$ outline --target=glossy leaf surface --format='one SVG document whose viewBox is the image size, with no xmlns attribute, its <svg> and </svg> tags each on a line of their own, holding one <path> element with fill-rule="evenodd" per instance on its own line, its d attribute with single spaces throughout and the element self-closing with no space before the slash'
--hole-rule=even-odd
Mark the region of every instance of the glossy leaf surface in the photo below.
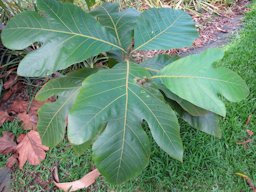
<svg viewBox="0 0 256 192">
<path fill-rule="evenodd" d="M 127 62 L 118 64 L 112 69 L 99 71 L 85 80 L 75 103 L 69 115 L 69 119 L 68 136 L 71 143 L 78 145 L 90 141 L 93 143 L 93 158 L 97 167 L 110 183 L 120 183 L 140 173 L 147 164 L 149 159 L 150 151 L 150 143 L 148 137 L 143 129 L 141 125 L 143 120 L 147 122 L 154 139 L 161 148 L 174 158 L 182 160 L 183 149 L 179 133 L 179 127 L 176 116 L 172 110 L 164 101 L 162 96 L 158 90 L 152 88 L 148 85 L 138 83 L 138 79 L 150 75 L 145 69 L 135 64 Z M 105 129 L 101 128 L 105 125 Z"/>
<path fill-rule="evenodd" d="M 18 74 L 22 76 L 28 76 L 32 77 L 49 75 L 57 70 L 64 69 L 73 64 L 77 63 L 102 52 L 111 50 L 114 47 L 122 50 L 122 48 L 118 46 L 116 38 L 97 22 L 95 18 L 78 7 L 72 4 L 62 4 L 55 0 L 37 0 L 37 6 L 41 13 L 26 11 L 16 16 L 8 22 L 7 26 L 2 33 L 2 41 L 5 46 L 11 49 L 19 50 L 24 49 L 34 43 L 39 42 L 42 44 L 40 48 L 28 54 L 21 62 L 18 69 Z"/>
<path fill-rule="evenodd" d="M 218 138 L 221 138 L 221 132 L 220 127 L 218 123 L 218 115 L 215 114 L 211 112 L 207 111 L 204 110 L 204 113 L 202 113 L 201 112 L 202 109 L 195 106 L 193 106 L 193 107 L 197 113 L 197 117 L 192 115 L 183 108 L 185 106 L 181 106 L 180 103 L 179 103 L 172 99 L 167 98 L 168 103 L 169 103 L 174 110 L 178 113 L 181 118 L 194 128 L 195 128 L 206 133 L 210 135 L 212 135 Z M 198 111 L 199 112 L 202 114 L 199 115 Z M 190 104 L 191 106 L 194 104 Z M 186 103 L 187 101 L 183 102 Z"/>
<path fill-rule="evenodd" d="M 135 26 L 137 20 L 136 20 L 139 15 L 138 11 L 132 8 L 128 8 L 124 10 L 120 10 L 119 4 L 115 3 L 106 3 L 102 5 L 97 7 L 97 8 L 90 12 L 93 16 L 95 16 L 102 25 L 106 27 L 106 28 L 112 35 L 116 37 L 119 46 L 125 49 L 126 49 L 131 45 L 132 41 L 133 34 L 133 30 Z"/>
<path fill-rule="evenodd" d="M 74 101 L 78 93 L 84 79 L 88 76 L 96 71 L 91 69 L 84 69 L 73 72 L 69 74 L 65 77 L 57 78 L 59 79 L 54 79 L 45 84 L 41 90 L 36 94 L 36 99 L 43 101 L 53 96 L 58 96 L 56 101 L 52 103 L 47 103 L 40 108 L 38 112 L 39 119 L 37 127 L 41 137 L 43 144 L 51 147 L 56 145 L 63 140 L 65 134 L 66 126 L 66 120 L 68 112 Z"/>
<path fill-rule="evenodd" d="M 237 102 L 243 99 L 248 95 L 249 91 L 247 86 L 245 82 L 237 74 L 230 70 L 223 67 L 215 67 L 213 64 L 222 58 L 224 54 L 222 50 L 218 49 L 211 49 L 209 50 L 197 55 L 192 55 L 178 60 L 172 63 L 161 70 L 154 78 L 159 78 L 166 87 L 172 92 L 181 98 L 195 105 L 225 117 L 226 112 L 225 105 L 221 100 L 218 95 L 222 95 L 228 100 L 233 102 Z"/>
<path fill-rule="evenodd" d="M 209 112 L 208 111 L 197 106 L 181 98 L 173 93 L 165 87 L 162 85 L 160 85 L 158 84 L 159 89 L 163 92 L 166 97 L 178 103 L 181 108 L 185 111 L 189 113 L 190 115 L 195 116 L 199 116 L 204 115 Z"/>
<path fill-rule="evenodd" d="M 194 23 L 192 19 L 188 14 L 181 10 L 178 10 L 166 8 L 151 8 L 151 9 L 144 11 L 138 18 L 137 24 L 135 28 L 134 41 L 135 39 L 135 50 L 166 50 L 174 48 L 180 48 L 193 45 L 192 44 L 196 37 L 197 38 L 198 34 L 194 26 Z"/>
<path fill-rule="evenodd" d="M 182 118 L 193 127 L 206 133 L 210 135 L 212 135 L 218 138 L 221 138 L 221 130 L 218 123 L 218 115 L 215 114 L 211 112 L 209 112 L 203 115 L 199 116 L 193 116 L 186 112 L 185 111 L 182 115 Z"/>
<path fill-rule="evenodd" d="M 165 50 L 190 46 L 198 35 L 191 17 L 186 12 L 166 8 L 152 9 L 147 10 L 140 14 L 133 9 L 122 10 L 117 4 L 104 4 L 89 13 L 85 12 L 71 3 L 62 4 L 55 0 L 37 0 L 38 12 L 28 11 L 19 14 L 10 20 L 2 33 L 2 38 L 4 45 L 11 49 L 22 50 L 32 45 L 38 49 L 29 53 L 21 62 L 18 69 L 19 76 L 45 76 L 99 54 L 116 59 L 112 64 L 103 62 L 101 66 L 112 68 L 98 71 L 85 69 L 48 82 L 40 91 L 36 98 L 40 100 L 45 100 L 52 96 L 56 96 L 57 101 L 45 104 L 39 111 L 38 129 L 45 145 L 55 146 L 64 138 L 68 116 L 68 138 L 77 153 L 82 153 L 88 146 L 92 145 L 93 159 L 101 174 L 111 183 L 121 183 L 139 174 L 148 165 L 151 147 L 149 132 L 160 147 L 172 157 L 182 161 L 183 150 L 178 122 L 175 114 L 171 107 L 166 103 L 166 99 L 183 119 L 196 128 L 205 132 L 220 137 L 220 131 L 217 122 L 218 115 L 225 116 L 226 111 L 220 95 L 231 101 L 239 101 L 248 95 L 248 89 L 244 81 L 235 73 L 222 67 L 216 68 L 214 63 L 223 57 L 223 52 L 217 49 L 213 49 L 200 54 L 179 59 L 161 55 L 153 58 L 138 65 L 127 60 L 133 56 L 133 52 L 141 50 Z M 146 130 L 145 123 L 149 126 L 150 132 Z"/>
</svg>

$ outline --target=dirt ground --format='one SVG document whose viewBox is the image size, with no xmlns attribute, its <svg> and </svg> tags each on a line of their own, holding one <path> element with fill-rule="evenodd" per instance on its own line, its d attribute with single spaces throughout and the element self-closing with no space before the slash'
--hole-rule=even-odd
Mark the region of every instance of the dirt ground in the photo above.
<svg viewBox="0 0 256 192">
<path fill-rule="evenodd" d="M 226 8 L 220 7 L 220 11 L 221 15 L 217 15 L 212 13 L 205 12 L 200 15 L 192 15 L 197 27 L 199 32 L 199 36 L 194 43 L 192 47 L 179 49 L 174 49 L 166 51 L 139 51 L 134 54 L 137 62 L 140 62 L 148 58 L 150 58 L 158 54 L 163 54 L 178 55 L 182 57 L 187 55 L 199 53 L 204 50 L 208 48 L 221 47 L 229 43 L 234 35 L 238 33 L 238 31 L 242 28 L 243 22 L 242 24 L 244 14 L 249 10 L 248 6 L 250 2 L 247 0 L 236 1 L 234 5 L 227 10 Z"/>
</svg>

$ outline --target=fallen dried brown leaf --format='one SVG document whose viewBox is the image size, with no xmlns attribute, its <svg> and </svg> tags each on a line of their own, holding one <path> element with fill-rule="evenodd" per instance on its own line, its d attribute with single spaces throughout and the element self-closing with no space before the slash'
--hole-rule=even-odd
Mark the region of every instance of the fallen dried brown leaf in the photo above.
<svg viewBox="0 0 256 192">
<path fill-rule="evenodd" d="M 86 188 L 92 185 L 100 175 L 99 171 L 96 169 L 90 172 L 80 179 L 72 182 L 60 183 L 59 182 L 58 171 L 57 167 L 54 167 L 53 169 L 52 176 L 53 174 L 54 184 L 60 189 L 65 191 L 75 191 Z"/>
<path fill-rule="evenodd" d="M 27 134 L 20 134 L 17 138 L 17 143 L 19 143 L 23 140 L 26 135 Z"/>
<path fill-rule="evenodd" d="M 13 118 L 9 116 L 9 114 L 5 111 L 0 111 L 0 127 L 1 127 L 3 123 L 7 121 L 11 121 Z"/>
<path fill-rule="evenodd" d="M 241 142 L 237 142 L 237 144 L 245 145 L 253 141 L 253 139 L 248 139 L 248 140 Z"/>
<path fill-rule="evenodd" d="M 13 154 L 12 156 L 8 158 L 6 163 L 6 167 L 11 168 L 17 163 L 18 163 L 18 158 L 17 160 L 18 156 L 17 154 Z"/>
<path fill-rule="evenodd" d="M 22 121 L 22 126 L 24 130 L 36 130 L 37 122 L 37 115 L 35 114 L 28 114 L 25 112 L 21 113 L 20 112 L 17 116 L 20 121 Z"/>
<path fill-rule="evenodd" d="M 45 151 L 49 150 L 49 148 L 43 145 L 42 144 L 39 134 L 39 133 L 33 130 L 30 131 L 30 132 L 26 134 L 22 140 L 20 142 L 17 147 L 17 152 L 19 155 L 18 159 L 19 161 L 19 166 L 21 170 L 26 162 L 27 161 L 33 165 L 37 165 L 41 163 L 41 161 L 45 159 L 46 155 Z"/>
<path fill-rule="evenodd" d="M 7 79 L 9 80 L 5 82 L 3 86 L 5 88 L 3 89 L 8 89 L 12 87 L 16 82 L 18 77 L 16 76 L 18 75 L 10 75 L 9 79 Z"/>
<path fill-rule="evenodd" d="M 18 100 L 13 101 L 13 102 L 9 108 L 8 110 L 7 108 L 7 110 L 16 114 L 26 112 L 28 104 L 28 101 L 25 101 L 20 99 Z"/>
<path fill-rule="evenodd" d="M 8 132 L 3 131 L 5 132 L 1 133 L 4 135 L 0 138 L 0 153 L 3 154 L 7 154 L 15 152 L 16 150 L 17 145 L 15 141 L 14 140 L 14 135 L 12 133 Z"/>
<path fill-rule="evenodd" d="M 254 132 L 248 129 L 246 131 L 249 136 L 253 136 L 254 134 Z"/>
<path fill-rule="evenodd" d="M 17 83 L 11 87 L 8 91 L 4 93 L 2 98 L 1 101 L 1 102 L 5 102 L 11 98 L 14 94 L 21 91 L 22 90 L 24 90 L 24 86 L 23 84 L 18 82 L 19 83 Z"/>
<path fill-rule="evenodd" d="M 252 192 L 256 192 L 256 187 L 253 183 L 251 179 L 252 178 L 250 178 L 246 175 L 242 173 L 237 173 L 235 174 L 245 179 L 250 188 L 254 191 Z"/>
<path fill-rule="evenodd" d="M 253 115 L 249 115 L 246 121 L 245 125 L 248 125 L 250 123 L 252 116 Z"/>
</svg>

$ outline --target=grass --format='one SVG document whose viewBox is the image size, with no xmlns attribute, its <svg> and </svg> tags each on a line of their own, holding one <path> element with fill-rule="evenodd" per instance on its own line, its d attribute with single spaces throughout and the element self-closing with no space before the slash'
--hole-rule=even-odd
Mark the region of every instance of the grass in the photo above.
<svg viewBox="0 0 256 192">
<path fill-rule="evenodd" d="M 155 145 L 152 148 L 152 154 L 149 166 L 145 169 L 141 175 L 125 184 L 118 186 L 113 186 L 105 183 L 103 177 L 99 178 L 90 191 L 104 192 L 109 191 L 132 192 L 137 191 L 141 192 L 168 191 L 175 192 L 192 191 L 203 192 L 207 191 L 218 192 L 237 192 L 242 191 L 246 192 L 250 190 L 245 181 L 234 174 L 238 171 L 247 175 L 256 183 L 256 170 L 255 166 L 256 156 L 256 152 L 255 134 L 254 141 L 250 143 L 247 149 L 235 142 L 243 141 L 247 139 L 246 129 L 250 129 L 256 133 L 255 127 L 256 123 L 255 108 L 256 110 L 256 80 L 255 76 L 256 72 L 256 4 L 254 4 L 251 12 L 247 14 L 245 21 L 245 27 L 233 42 L 226 47 L 227 51 L 225 57 L 219 65 L 225 66 L 239 73 L 247 82 L 251 92 L 247 99 L 239 103 L 227 103 L 227 118 L 219 120 L 223 136 L 220 140 L 188 127 L 184 122 L 181 122 L 183 140 L 185 149 L 184 162 L 181 163 L 170 158 Z M 50 150 L 47 154 L 47 158 L 39 166 L 33 166 L 26 164 L 23 170 L 16 170 L 12 175 L 12 185 L 13 191 L 45 191 L 38 183 L 35 178 L 40 178 L 40 181 L 48 181 L 51 177 L 50 171 L 54 165 L 58 165 L 60 177 L 61 181 L 69 181 L 77 179 L 81 177 L 93 167 L 90 149 L 83 156 L 76 156 L 66 141 L 57 147 Z M 13 132 L 17 135 L 22 132 L 21 128 L 16 121 L 11 123 L 6 123 L 0 130 L 8 130 Z M 7 157 L 0 155 L 0 167 L 4 165 Z M 247 117 L 252 114 L 251 122 L 246 127 L 245 122 Z M 53 184 L 49 184 L 47 191 L 55 190 Z"/>
</svg>

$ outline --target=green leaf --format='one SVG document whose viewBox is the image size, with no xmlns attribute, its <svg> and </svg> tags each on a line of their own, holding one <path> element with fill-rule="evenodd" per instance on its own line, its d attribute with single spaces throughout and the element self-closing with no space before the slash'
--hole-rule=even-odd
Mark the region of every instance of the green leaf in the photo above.
<svg viewBox="0 0 256 192">
<path fill-rule="evenodd" d="M 197 114 L 197 116 L 194 116 L 189 113 L 179 103 L 173 99 L 166 97 L 165 98 L 172 108 L 178 113 L 180 117 L 190 125 L 195 128 L 206 133 L 214 136 L 218 138 L 221 138 L 221 132 L 220 128 L 218 124 L 218 115 L 208 111 L 203 111 L 201 112 L 204 112 L 199 115 L 198 111 L 200 113 L 202 109 L 197 107 L 190 103 L 189 104 L 194 107 L 194 112 L 198 113 Z M 180 97 L 179 100 L 182 100 Z M 186 102 L 188 101 L 183 100 Z"/>
<path fill-rule="evenodd" d="M 155 85 L 154 86 L 162 92 L 164 93 L 165 97 L 169 98 L 169 99 L 173 100 L 179 104 L 183 109 L 189 113 L 194 116 L 199 116 L 208 113 L 208 111 L 198 107 L 187 101 L 179 97 L 166 88 L 159 80 L 154 81 Z M 150 59 L 146 60 L 139 65 L 142 66 L 143 66 L 153 74 L 154 74 L 160 70 L 167 65 L 179 59 L 179 57 L 177 56 L 172 56 L 164 54 L 160 54 Z"/>
<path fill-rule="evenodd" d="M 193 41 L 199 36 L 195 28 L 195 25 L 192 18 L 188 14 L 181 10 L 178 10 L 166 8 L 153 8 L 143 12 L 138 18 L 136 27 L 135 28 L 135 50 L 167 50 L 173 48 L 180 48 L 192 45 Z"/>
<path fill-rule="evenodd" d="M 221 138 L 221 130 L 218 124 L 218 116 L 215 114 L 211 112 L 209 112 L 201 116 L 193 116 L 186 112 L 185 111 L 182 115 L 182 118 L 193 127 L 202 131 L 210 135 L 212 135 L 218 138 Z"/>
<path fill-rule="evenodd" d="M 119 4 L 115 3 L 106 3 L 89 12 L 94 16 L 95 16 L 102 25 L 106 27 L 106 28 L 112 35 L 116 37 L 119 46 L 125 49 L 126 49 L 130 46 L 131 46 L 133 35 L 133 31 L 136 24 L 136 20 L 139 15 L 138 11 L 132 8 L 129 8 L 124 10 L 120 10 Z"/>
<path fill-rule="evenodd" d="M 221 138 L 221 132 L 220 128 L 218 124 L 218 115 L 208 111 L 206 113 L 202 114 L 199 116 L 194 116 L 189 113 L 185 110 L 174 100 L 172 100 L 168 98 L 166 98 L 167 101 L 170 105 L 178 114 L 181 118 L 194 128 L 195 128 L 206 133 L 214 136 L 218 138 Z"/>
<path fill-rule="evenodd" d="M 226 112 L 225 106 L 221 99 L 217 95 L 222 95 L 228 100 L 232 102 L 237 102 L 245 98 L 248 94 L 249 90 L 246 84 L 242 79 L 242 78 L 232 71 L 223 67 L 216 67 L 212 64 L 214 63 L 222 58 L 224 54 L 221 49 L 210 49 L 200 54 L 188 56 L 184 58 L 178 60 L 172 63 L 161 70 L 158 75 L 151 78 L 159 78 L 164 85 L 172 92 L 181 98 L 199 107 L 223 116 L 225 116 Z"/>
<path fill-rule="evenodd" d="M 160 90 L 164 93 L 166 97 L 172 100 L 173 100 L 179 104 L 182 108 L 184 110 L 193 116 L 200 116 L 205 114 L 209 112 L 208 111 L 197 106 L 196 106 L 189 102 L 181 98 L 173 93 L 165 87 L 162 85 L 157 85 Z"/>
<path fill-rule="evenodd" d="M 110 183 L 120 183 L 125 181 L 141 172 L 148 162 L 150 153 L 150 142 L 142 126 L 143 119 L 147 122 L 154 139 L 161 148 L 174 158 L 182 161 L 183 149 L 179 131 L 179 127 L 177 119 L 173 111 L 165 102 L 161 93 L 156 89 L 151 88 L 148 84 L 140 84 L 138 79 L 151 76 L 144 68 L 127 61 L 127 63 L 120 63 L 116 65 L 111 69 L 99 71 L 85 80 L 78 96 L 73 106 L 69 115 L 68 137 L 71 143 L 79 145 L 89 141 L 93 142 L 93 158 L 97 167 Z M 107 125 L 104 130 L 100 129 L 103 125 Z"/>
<path fill-rule="evenodd" d="M 38 114 L 39 118 L 37 127 L 41 137 L 43 144 L 52 147 L 56 145 L 63 140 L 65 134 L 66 124 L 66 119 L 68 112 L 74 101 L 80 89 L 83 80 L 88 76 L 96 71 L 92 69 L 83 69 L 68 74 L 67 76 L 52 80 L 43 86 L 41 90 L 37 93 L 36 98 L 38 100 L 43 101 L 47 99 L 52 96 L 58 96 L 56 101 L 52 103 L 46 103 L 39 109 Z"/>
<path fill-rule="evenodd" d="M 8 22 L 7 26 L 2 33 L 2 39 L 5 46 L 11 49 L 20 50 L 25 48 L 36 42 L 40 42 L 43 46 L 27 55 L 21 62 L 18 69 L 18 74 L 22 76 L 43 76 L 48 75 L 58 70 L 66 68 L 71 65 L 82 61 L 92 56 L 94 56 L 102 52 L 111 50 L 113 48 L 123 50 L 122 48 L 117 45 L 117 40 L 113 35 L 106 31 L 105 27 L 100 25 L 93 16 L 72 4 L 62 4 L 55 0 L 37 0 L 37 6 L 40 11 L 40 13 L 29 11 L 24 12 L 16 16 Z"/>
<path fill-rule="evenodd" d="M 179 57 L 177 56 L 172 56 L 165 54 L 162 54 L 158 55 L 152 58 L 146 60 L 141 63 L 140 66 L 141 66 L 152 72 L 157 72 L 164 67 L 169 64 L 179 59 Z"/>
<path fill-rule="evenodd" d="M 90 8 L 96 4 L 96 1 L 94 0 L 85 0 L 88 8 L 90 11 Z"/>
</svg>

